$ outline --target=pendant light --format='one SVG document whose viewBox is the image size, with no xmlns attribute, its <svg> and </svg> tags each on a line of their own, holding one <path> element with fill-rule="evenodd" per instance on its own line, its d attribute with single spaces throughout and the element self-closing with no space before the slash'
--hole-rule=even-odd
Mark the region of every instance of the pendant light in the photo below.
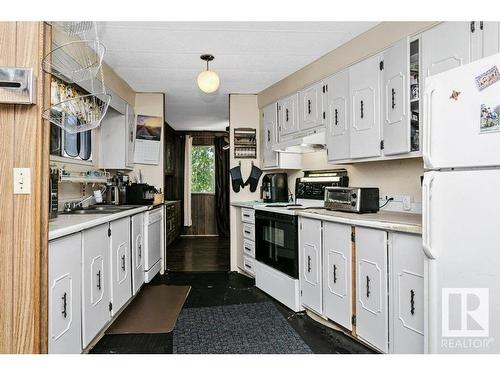
<svg viewBox="0 0 500 375">
<path fill-rule="evenodd" d="M 215 92 L 219 88 L 220 82 L 218 74 L 216 72 L 209 70 L 209 61 L 214 60 L 214 56 L 209 54 L 205 54 L 200 56 L 202 60 L 206 61 L 207 66 L 206 70 L 199 73 L 197 80 L 198 85 L 200 89 L 207 94 Z"/>
</svg>

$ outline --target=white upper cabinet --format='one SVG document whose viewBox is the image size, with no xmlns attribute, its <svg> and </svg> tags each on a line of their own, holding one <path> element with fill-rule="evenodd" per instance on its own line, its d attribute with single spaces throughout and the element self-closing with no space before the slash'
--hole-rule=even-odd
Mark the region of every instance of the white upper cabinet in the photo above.
<svg viewBox="0 0 500 375">
<path fill-rule="evenodd" d="M 110 169 L 133 169 L 134 165 L 135 137 L 135 114 L 132 106 L 125 104 L 125 113 L 121 113 L 113 109 L 109 109 L 101 124 L 101 168 Z"/>
<path fill-rule="evenodd" d="M 110 257 L 111 265 L 111 289 L 112 311 L 112 315 L 116 314 L 132 296 L 131 252 L 130 239 L 130 218 L 128 217 L 114 221 L 110 223 L 111 235 Z"/>
<path fill-rule="evenodd" d="M 500 22 L 471 21 L 470 25 L 472 52 L 471 59 L 474 60 L 480 59 L 500 52 Z"/>
<path fill-rule="evenodd" d="M 321 270 L 322 258 L 322 224 L 321 220 L 310 219 L 304 218 L 300 218 L 299 249 L 300 254 L 299 257 L 300 261 L 299 270 L 300 273 L 299 278 L 300 283 L 302 304 L 321 314 L 322 312 L 322 274 Z"/>
<path fill-rule="evenodd" d="M 381 152 L 380 101 L 380 83 L 381 55 L 380 54 L 362 61 L 354 65 L 349 68 L 349 81 L 351 116 L 350 141 L 350 153 L 352 158 L 362 158 L 380 156 Z"/>
<path fill-rule="evenodd" d="M 324 124 L 323 111 L 323 102 L 322 98 L 324 87 L 322 82 L 318 82 L 300 91 L 299 92 L 299 128 L 301 131 L 311 129 L 320 126 Z"/>
<path fill-rule="evenodd" d="M 278 167 L 279 157 L 278 153 L 272 150 L 272 148 L 277 142 L 277 105 L 278 104 L 274 103 L 264 108 L 262 113 L 263 119 L 263 133 L 262 137 L 263 141 L 263 167 L 266 168 Z"/>
<path fill-rule="evenodd" d="M 49 266 L 48 275 L 49 279 L 48 292 L 49 303 L 48 330 L 48 354 L 77 354 L 82 352 L 81 329 L 81 308 L 82 304 L 81 295 L 81 232 L 55 240 L 49 242 Z"/>
<path fill-rule="evenodd" d="M 355 237 L 356 245 L 356 275 L 357 279 L 356 284 L 356 293 L 357 297 L 356 310 L 356 331 L 359 337 L 383 352 L 388 352 L 388 343 L 389 337 L 388 328 L 388 299 L 387 246 L 387 232 L 375 229 L 360 227 L 356 227 Z"/>
<path fill-rule="evenodd" d="M 298 125 L 298 94 L 294 94 L 279 101 L 278 104 L 278 121 L 279 137 L 280 141 L 284 137 L 295 133 L 299 130 Z"/>
<path fill-rule="evenodd" d="M 423 83 L 425 85 L 425 78 L 444 71 L 469 63 L 471 59 L 471 35 L 469 22 L 444 22 L 422 34 L 422 68 L 421 72 Z"/>
<path fill-rule="evenodd" d="M 350 134 L 349 122 L 350 118 L 349 113 L 349 70 L 344 70 L 325 80 L 324 84 L 327 90 L 323 98 L 323 106 L 326 113 L 326 140 L 328 161 L 336 161 L 350 158 Z"/>
<path fill-rule="evenodd" d="M 384 154 L 387 155 L 406 153 L 410 151 L 410 121 L 408 108 L 409 104 L 409 95 L 410 87 L 408 82 L 409 74 L 409 46 L 408 39 L 404 38 L 383 53 L 383 81 L 382 88 L 383 118 L 383 134 Z"/>
</svg>

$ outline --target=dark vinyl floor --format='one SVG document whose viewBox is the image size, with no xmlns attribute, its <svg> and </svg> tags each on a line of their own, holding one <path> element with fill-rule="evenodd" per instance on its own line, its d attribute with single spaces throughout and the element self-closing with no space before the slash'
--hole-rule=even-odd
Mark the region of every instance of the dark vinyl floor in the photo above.
<svg viewBox="0 0 500 375">
<path fill-rule="evenodd" d="M 373 351 L 343 333 L 324 326 L 302 313 L 295 313 L 268 296 L 254 286 L 254 280 L 233 272 L 171 272 L 165 275 L 157 275 L 151 284 L 184 285 L 190 285 L 192 288 L 185 305 L 186 308 L 216 306 L 224 305 L 253 303 L 265 301 L 272 301 L 283 315 L 314 353 L 371 353 Z M 106 335 L 93 348 L 92 353 L 173 353 L 173 333 L 163 334 Z"/>
<path fill-rule="evenodd" d="M 229 238 L 223 238 L 211 236 L 198 236 L 194 237 L 180 237 L 167 247 L 167 270 L 178 272 L 203 272 L 228 271 L 230 266 L 230 247 Z"/>
</svg>

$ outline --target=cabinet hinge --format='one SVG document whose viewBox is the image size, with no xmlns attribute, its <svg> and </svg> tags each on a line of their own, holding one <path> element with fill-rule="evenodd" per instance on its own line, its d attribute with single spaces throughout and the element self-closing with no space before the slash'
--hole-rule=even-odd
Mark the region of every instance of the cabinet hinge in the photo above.
<svg viewBox="0 0 500 375">
<path fill-rule="evenodd" d="M 351 321 L 352 325 L 356 326 L 356 315 L 352 315 Z"/>
<path fill-rule="evenodd" d="M 355 242 L 355 233 L 353 232 L 351 232 L 351 242 Z"/>
<path fill-rule="evenodd" d="M 475 21 L 471 21 L 470 24 L 470 29 L 471 33 L 474 33 L 475 31 Z"/>
<path fill-rule="evenodd" d="M 324 110 L 323 115 L 323 119 L 326 119 L 326 113 Z"/>
<path fill-rule="evenodd" d="M 111 237 L 111 228 L 108 228 L 108 237 Z"/>
<path fill-rule="evenodd" d="M 109 305 L 109 311 L 112 311 L 112 302 L 110 302 Z"/>
<path fill-rule="evenodd" d="M 379 65 L 379 69 L 382 71 L 384 68 L 384 61 L 382 61 L 384 60 L 380 61 Z"/>
<path fill-rule="evenodd" d="M 380 143 L 380 149 L 383 150 L 385 146 L 384 145 L 384 140 L 381 140 Z"/>
</svg>

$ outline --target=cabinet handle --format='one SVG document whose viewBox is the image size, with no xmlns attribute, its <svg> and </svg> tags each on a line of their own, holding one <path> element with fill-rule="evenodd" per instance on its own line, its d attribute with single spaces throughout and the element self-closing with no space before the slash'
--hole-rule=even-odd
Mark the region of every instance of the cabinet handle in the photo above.
<svg viewBox="0 0 500 375">
<path fill-rule="evenodd" d="M 62 314 L 65 319 L 67 316 L 67 293 L 65 292 L 62 297 L 63 305 L 63 309 Z"/>
<path fill-rule="evenodd" d="M 249 234 L 251 234 L 251 232 L 246 230 L 245 229 L 244 233 Z"/>
<path fill-rule="evenodd" d="M 369 276 L 366 276 L 366 296 L 368 299 L 371 293 L 370 290 L 370 280 Z"/>
<path fill-rule="evenodd" d="M 364 117 L 364 103 L 362 99 L 360 102 L 360 118 L 363 119 Z"/>
<path fill-rule="evenodd" d="M 286 122 L 290 121 L 289 120 L 289 112 L 288 107 L 285 112 L 286 114 Z"/>
<path fill-rule="evenodd" d="M 312 100 L 308 99 L 308 114 L 311 114 L 311 101 Z"/>
<path fill-rule="evenodd" d="M 267 139 L 269 143 L 271 140 L 270 134 L 270 130 L 268 128 L 267 133 Z"/>
<path fill-rule="evenodd" d="M 130 134 L 130 143 L 134 142 L 133 141 L 133 131 L 131 131 Z"/>
<path fill-rule="evenodd" d="M 311 271 L 311 258 L 312 257 L 308 256 L 307 267 L 307 272 L 310 273 Z"/>
<path fill-rule="evenodd" d="M 333 279 L 334 285 L 337 281 L 337 267 L 334 263 L 333 268 Z"/>
<path fill-rule="evenodd" d="M 121 267 L 124 272 L 125 270 L 125 255 L 122 255 L 121 259 L 122 263 Z"/>
<path fill-rule="evenodd" d="M 335 109 L 335 115 L 334 113 L 335 121 L 335 125 L 338 125 L 338 109 Z"/>
<path fill-rule="evenodd" d="M 415 293 L 413 289 L 411 290 L 410 291 L 410 309 L 411 315 L 414 315 L 415 313 L 415 303 L 414 299 L 415 297 Z"/>
<path fill-rule="evenodd" d="M 395 93 L 396 93 L 394 88 L 391 89 L 392 103 L 391 102 L 392 109 L 394 109 L 396 105 L 395 100 Z"/>
<path fill-rule="evenodd" d="M 249 252 L 251 252 L 251 249 L 247 247 L 244 247 L 245 250 Z"/>
<path fill-rule="evenodd" d="M 245 214 L 242 216 L 246 217 L 250 217 L 250 215 L 249 214 Z"/>
<path fill-rule="evenodd" d="M 99 270 L 99 272 L 97 274 L 98 281 L 97 283 L 97 287 L 99 290 L 100 291 L 102 287 L 101 284 L 101 270 Z"/>
<path fill-rule="evenodd" d="M 139 250 L 138 255 L 140 259 L 142 256 L 142 244 L 139 244 L 138 248 Z"/>
</svg>

